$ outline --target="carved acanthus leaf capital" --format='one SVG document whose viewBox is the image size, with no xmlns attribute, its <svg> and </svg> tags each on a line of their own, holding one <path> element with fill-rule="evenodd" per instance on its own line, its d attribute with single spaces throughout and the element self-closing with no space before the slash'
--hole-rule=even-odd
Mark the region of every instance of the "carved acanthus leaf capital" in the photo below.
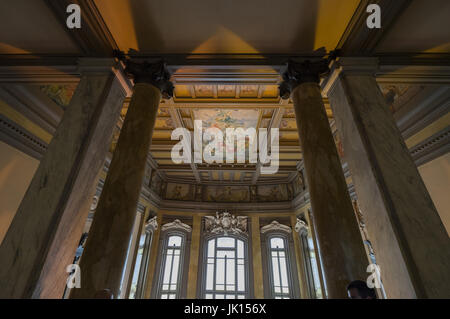
<svg viewBox="0 0 450 319">
<path fill-rule="evenodd" d="M 283 73 L 283 82 L 279 85 L 280 95 L 283 99 L 288 99 L 292 91 L 300 84 L 309 82 L 312 83 L 319 83 L 322 76 L 326 75 L 329 71 L 329 61 L 326 59 L 320 59 L 322 60 L 315 61 L 305 60 L 307 61 L 299 62 L 289 61 L 287 65 L 287 69 L 285 73 Z"/>
<path fill-rule="evenodd" d="M 133 79 L 135 84 L 138 83 L 148 83 L 156 87 L 160 90 L 163 97 L 167 99 L 173 97 L 174 85 L 170 80 L 171 74 L 167 69 L 166 65 L 163 60 L 155 62 L 144 61 L 140 62 L 135 61 L 131 59 L 126 59 L 123 54 L 118 54 L 119 59 L 122 59 L 125 64 L 125 69 L 124 71 L 127 76 Z"/>
</svg>

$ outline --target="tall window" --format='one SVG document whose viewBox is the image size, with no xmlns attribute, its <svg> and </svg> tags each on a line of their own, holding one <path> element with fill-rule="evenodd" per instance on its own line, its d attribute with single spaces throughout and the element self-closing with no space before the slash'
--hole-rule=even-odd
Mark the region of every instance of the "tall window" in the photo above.
<svg viewBox="0 0 450 319">
<path fill-rule="evenodd" d="M 191 227 L 183 223 L 179 220 L 175 220 L 174 222 L 166 224 L 161 227 L 161 238 L 159 260 L 159 277 L 155 287 L 153 296 L 159 299 L 176 299 L 185 298 L 186 292 L 188 258 L 185 257 L 189 255 L 189 234 L 191 231 Z"/>
<path fill-rule="evenodd" d="M 291 289 L 288 277 L 287 252 L 286 243 L 282 237 L 272 237 L 269 244 L 270 250 L 270 260 L 269 265 L 271 270 L 272 278 L 272 283 L 273 295 L 275 299 L 290 299 L 291 293 Z"/>
<path fill-rule="evenodd" d="M 160 299 L 175 299 L 179 298 L 179 293 L 181 269 L 181 259 L 183 243 L 183 237 L 179 235 L 173 235 L 168 238 L 167 245 L 165 249 L 164 257 L 164 262 L 162 266 L 163 271 L 162 276 L 162 286 L 160 290 Z"/>
<path fill-rule="evenodd" d="M 235 237 L 227 236 L 220 236 L 206 240 L 204 256 L 204 272 L 203 297 L 206 299 L 245 299 L 248 295 L 248 259 L 247 246 L 244 240 Z"/>
<path fill-rule="evenodd" d="M 130 292 L 129 295 L 129 299 L 143 298 L 147 274 L 149 260 L 152 243 L 153 234 L 157 227 L 156 216 L 146 221 L 145 229 L 144 233 L 140 236 L 139 245 L 136 257 L 136 261 L 131 282 Z"/>
<path fill-rule="evenodd" d="M 323 298 L 323 294 L 320 280 L 320 276 L 318 266 L 318 262 L 314 246 L 313 240 L 310 234 L 308 226 L 304 220 L 297 219 L 296 230 L 299 234 L 301 246 L 303 251 L 303 256 L 306 276 L 306 280 L 310 296 L 312 298 L 320 299 Z"/>
<path fill-rule="evenodd" d="M 296 264 L 293 254 L 294 252 L 291 227 L 281 224 L 274 220 L 272 223 L 261 228 L 261 236 L 263 251 L 263 259 L 266 266 L 263 269 L 265 276 L 265 297 L 276 299 L 290 299 L 299 297 L 299 287 Z"/>
</svg>

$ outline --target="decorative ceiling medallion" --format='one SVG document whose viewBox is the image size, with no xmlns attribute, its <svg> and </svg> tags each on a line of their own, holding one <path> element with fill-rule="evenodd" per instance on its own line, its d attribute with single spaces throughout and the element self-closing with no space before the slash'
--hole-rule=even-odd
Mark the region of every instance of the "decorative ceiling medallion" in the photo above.
<svg viewBox="0 0 450 319">
<path fill-rule="evenodd" d="M 177 219 L 173 221 L 173 222 L 162 225 L 161 230 L 161 231 L 174 230 L 180 230 L 188 232 L 192 232 L 192 228 L 188 225 L 181 222 L 181 221 Z"/>
<path fill-rule="evenodd" d="M 261 233 L 263 234 L 270 231 L 281 231 L 289 233 L 293 232 L 292 231 L 291 227 L 287 226 L 288 225 L 281 224 L 277 221 L 272 221 L 269 225 L 263 226 L 261 229 Z"/>
<path fill-rule="evenodd" d="M 300 233 L 300 232 L 304 230 L 308 231 L 308 226 L 306 222 L 298 218 L 297 217 L 297 221 L 295 227 L 295 231 Z"/>
<path fill-rule="evenodd" d="M 248 234 L 247 221 L 248 217 L 244 216 L 235 216 L 228 212 L 224 212 L 222 213 L 216 212 L 216 216 L 205 216 L 205 232 L 215 234 L 226 234 L 224 235 L 233 234 Z"/>
</svg>

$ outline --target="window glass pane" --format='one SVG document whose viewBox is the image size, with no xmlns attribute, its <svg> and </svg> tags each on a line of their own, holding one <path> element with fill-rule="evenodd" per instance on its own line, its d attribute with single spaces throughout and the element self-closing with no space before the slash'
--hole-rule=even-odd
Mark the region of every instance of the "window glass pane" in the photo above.
<svg viewBox="0 0 450 319">
<path fill-rule="evenodd" d="M 166 284 L 168 284 L 170 281 L 170 272 L 172 265 L 172 256 L 167 254 L 166 259 L 164 271 L 163 283 Z"/>
<path fill-rule="evenodd" d="M 243 241 L 239 240 L 237 241 L 238 245 L 238 255 L 237 253 L 238 258 L 244 258 L 244 245 Z"/>
<path fill-rule="evenodd" d="M 280 286 L 280 276 L 278 264 L 278 259 L 276 257 L 272 257 L 273 276 L 275 286 Z"/>
<path fill-rule="evenodd" d="M 171 236 L 170 238 L 169 236 L 168 246 L 182 247 L 181 246 L 182 237 L 180 236 Z"/>
<path fill-rule="evenodd" d="M 230 237 L 221 237 L 217 239 L 217 246 L 220 247 L 227 247 L 232 248 L 230 247 L 235 247 L 235 239 Z"/>
<path fill-rule="evenodd" d="M 213 299 L 213 295 L 211 294 L 206 294 L 205 297 L 205 299 Z"/>
<path fill-rule="evenodd" d="M 208 245 L 208 257 L 214 257 L 215 239 L 211 239 L 213 240 L 209 240 Z"/>
<path fill-rule="evenodd" d="M 319 273 L 318 269 L 318 265 L 315 252 L 314 250 L 314 246 L 311 237 L 308 237 L 308 244 L 309 252 L 311 263 L 312 272 L 314 284 L 315 294 L 316 292 L 316 298 L 322 298 L 322 289 L 321 289 Z"/>
<path fill-rule="evenodd" d="M 288 277 L 287 272 L 286 259 L 284 258 L 280 258 L 280 266 L 281 278 L 282 286 L 287 287 L 288 285 Z"/>
<path fill-rule="evenodd" d="M 225 264 L 224 259 L 218 259 L 217 261 L 216 278 L 216 282 L 219 284 L 224 284 L 224 280 Z"/>
<path fill-rule="evenodd" d="M 233 259 L 228 259 L 227 262 L 227 284 L 234 284 L 235 282 L 235 260 Z"/>
<path fill-rule="evenodd" d="M 238 286 L 238 291 L 244 291 L 245 289 L 245 274 L 244 265 L 238 265 L 238 283 L 237 288 Z"/>
<path fill-rule="evenodd" d="M 271 248 L 276 248 L 274 249 L 279 248 L 284 248 L 284 240 L 282 238 L 276 237 L 274 238 L 272 238 L 270 242 L 271 242 Z"/>
<path fill-rule="evenodd" d="M 175 256 L 174 258 L 172 274 L 171 282 L 172 284 L 176 284 L 178 279 L 178 273 L 180 257 L 179 256 Z"/>
<path fill-rule="evenodd" d="M 213 281 L 214 269 L 214 265 L 210 264 L 207 265 L 206 282 L 206 289 L 209 290 L 213 290 Z"/>
</svg>

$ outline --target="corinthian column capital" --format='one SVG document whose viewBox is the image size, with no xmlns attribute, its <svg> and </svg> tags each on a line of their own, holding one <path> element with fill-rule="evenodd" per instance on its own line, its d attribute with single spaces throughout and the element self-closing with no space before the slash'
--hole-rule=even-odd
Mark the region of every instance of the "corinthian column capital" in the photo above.
<svg viewBox="0 0 450 319">
<path fill-rule="evenodd" d="M 283 80 L 279 87 L 280 92 L 280 96 L 284 99 L 288 99 L 292 91 L 299 85 L 303 83 L 319 83 L 321 76 L 326 75 L 329 71 L 329 61 L 326 59 L 322 59 L 317 61 L 312 61 L 308 60 L 300 62 L 289 61 L 287 65 L 287 70 L 282 74 Z"/>
<path fill-rule="evenodd" d="M 141 83 L 147 83 L 152 85 L 156 87 L 160 90 L 163 97 L 167 99 L 172 97 L 173 95 L 174 86 L 170 80 L 171 75 L 167 69 L 165 63 L 161 60 L 157 62 L 152 63 L 147 61 L 139 62 L 134 61 L 128 58 L 125 62 L 125 73 L 134 80 L 134 84 Z"/>
</svg>

